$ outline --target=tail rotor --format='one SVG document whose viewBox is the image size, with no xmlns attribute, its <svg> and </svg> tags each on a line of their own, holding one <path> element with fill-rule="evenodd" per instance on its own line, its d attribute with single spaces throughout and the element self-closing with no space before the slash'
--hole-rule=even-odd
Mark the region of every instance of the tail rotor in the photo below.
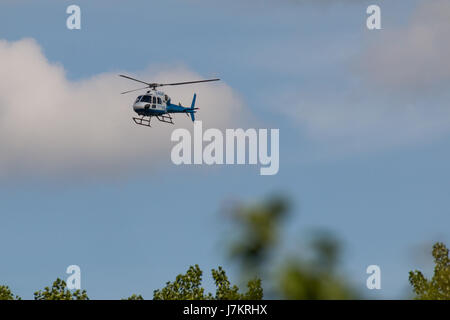
<svg viewBox="0 0 450 320">
<path fill-rule="evenodd" d="M 194 93 L 193 99 L 191 105 L 191 109 L 190 107 L 189 111 L 191 118 L 192 122 L 196 121 L 195 120 L 195 115 L 196 111 L 194 111 L 199 109 L 197 108 L 195 108 L 196 98 L 196 93 Z"/>
</svg>

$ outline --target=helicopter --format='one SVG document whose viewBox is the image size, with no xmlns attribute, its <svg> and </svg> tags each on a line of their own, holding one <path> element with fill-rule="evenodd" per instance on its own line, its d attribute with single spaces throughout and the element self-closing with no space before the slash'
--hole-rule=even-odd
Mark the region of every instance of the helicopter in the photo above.
<svg viewBox="0 0 450 320">
<path fill-rule="evenodd" d="M 163 83 L 151 83 L 130 77 L 126 75 L 121 74 L 118 76 L 131 80 L 145 84 L 146 87 L 123 92 L 120 94 L 126 94 L 140 90 L 149 89 L 146 93 L 137 97 L 133 104 L 133 110 L 141 117 L 132 117 L 133 121 L 138 125 L 149 127 L 153 116 L 160 121 L 165 123 L 174 124 L 171 114 L 178 113 L 183 113 L 190 117 L 193 122 L 195 121 L 195 114 L 199 108 L 195 107 L 196 98 L 196 94 L 194 93 L 193 99 L 190 107 L 185 107 L 180 104 L 172 104 L 171 99 L 168 95 L 161 91 L 156 90 L 157 87 L 182 85 L 206 82 L 218 81 L 221 79 L 213 79 L 161 84 Z"/>
</svg>

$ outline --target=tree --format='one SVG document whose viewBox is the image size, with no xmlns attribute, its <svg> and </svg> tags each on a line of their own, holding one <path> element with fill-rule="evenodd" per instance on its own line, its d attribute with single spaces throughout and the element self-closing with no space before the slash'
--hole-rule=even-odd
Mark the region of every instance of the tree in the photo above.
<svg viewBox="0 0 450 320">
<path fill-rule="evenodd" d="M 338 266 L 338 260 L 340 253 L 340 241 L 330 234 L 322 232 L 316 232 L 313 240 L 308 249 L 312 256 L 309 260 L 299 255 L 287 258 L 279 268 L 275 286 L 278 293 L 285 299 L 290 299 L 301 300 L 306 299 L 310 300 L 347 299 L 353 299 L 357 297 L 357 293 L 347 284 L 346 278 L 339 273 Z"/>
<path fill-rule="evenodd" d="M 276 291 L 283 299 L 296 300 L 306 300 L 353 299 L 357 296 L 344 280 L 332 272 L 326 272 L 317 268 L 312 264 L 305 263 L 297 258 L 285 262 L 278 271 L 278 276 L 276 284 Z"/>
<path fill-rule="evenodd" d="M 20 300 L 22 299 L 18 296 L 13 294 L 8 286 L 0 285 L 0 300 Z"/>
<path fill-rule="evenodd" d="M 141 296 L 143 295 L 139 295 L 133 294 L 129 297 L 121 300 L 143 300 L 145 299 Z"/>
<path fill-rule="evenodd" d="M 247 286 L 247 292 L 244 294 L 239 293 L 239 288 L 235 285 L 231 286 L 230 282 L 224 270 L 219 266 L 218 270 L 212 270 L 212 275 L 215 282 L 216 287 L 216 291 L 215 300 L 261 300 L 263 297 L 263 290 L 261 286 L 261 280 L 256 278 L 248 281 Z"/>
<path fill-rule="evenodd" d="M 82 290 L 77 290 L 72 292 L 67 289 L 65 281 L 58 278 L 53 283 L 51 288 L 45 286 L 44 290 L 40 290 L 34 293 L 35 300 L 89 300 L 89 299 L 85 290 L 81 291 Z"/>
<path fill-rule="evenodd" d="M 263 296 L 263 290 L 261 286 L 261 281 L 257 279 L 249 281 L 247 285 L 247 293 L 239 293 L 239 288 L 235 285 L 232 286 L 224 270 L 220 267 L 216 270 L 212 269 L 212 276 L 215 282 L 216 287 L 216 291 L 215 295 L 208 293 L 206 295 L 204 288 L 201 287 L 202 277 L 202 271 L 198 265 L 191 266 L 185 274 L 179 274 L 174 282 L 167 282 L 165 287 L 163 289 L 154 291 L 154 300 L 260 300 Z"/>
<path fill-rule="evenodd" d="M 231 257 L 241 265 L 242 269 L 247 271 L 252 274 L 261 272 L 260 267 L 264 264 L 279 241 L 280 226 L 281 222 L 285 219 L 289 210 L 289 203 L 285 198 L 279 197 L 274 197 L 269 199 L 265 202 L 249 206 L 245 205 L 238 205 L 231 208 L 230 214 L 241 233 L 236 238 L 235 242 L 230 245 L 230 251 Z"/>
<path fill-rule="evenodd" d="M 432 255 L 435 263 L 434 274 L 431 280 L 427 280 L 420 271 L 410 271 L 409 276 L 409 280 L 417 299 L 424 300 L 450 300 L 450 268 L 449 249 L 442 243 L 436 243 L 433 247 Z"/>
<path fill-rule="evenodd" d="M 272 197 L 263 202 L 251 205 L 239 205 L 231 208 L 230 214 L 237 228 L 241 233 L 234 237 L 234 241 L 230 247 L 231 257 L 235 259 L 239 264 L 243 278 L 251 276 L 264 274 L 264 280 L 274 298 L 289 299 L 352 299 L 358 296 L 347 282 L 345 277 L 339 272 L 338 263 L 341 249 L 340 242 L 328 232 L 314 232 L 315 237 L 305 254 L 290 254 L 286 257 L 279 253 L 284 251 L 281 246 L 282 224 L 289 215 L 290 204 L 288 200 L 282 197 Z M 277 258 L 276 263 L 272 258 Z"/>
</svg>

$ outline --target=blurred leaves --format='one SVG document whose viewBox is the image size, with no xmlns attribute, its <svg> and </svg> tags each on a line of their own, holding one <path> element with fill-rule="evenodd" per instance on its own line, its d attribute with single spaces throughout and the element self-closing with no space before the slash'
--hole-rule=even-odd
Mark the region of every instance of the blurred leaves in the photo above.
<svg viewBox="0 0 450 320">
<path fill-rule="evenodd" d="M 165 287 L 154 291 L 154 300 L 259 300 L 263 298 L 263 289 L 260 277 L 261 271 L 267 271 L 267 275 L 264 279 L 265 286 L 270 288 L 269 298 L 294 299 L 354 299 L 360 297 L 350 284 L 347 278 L 339 270 L 339 261 L 342 254 L 342 243 L 330 232 L 316 231 L 308 246 L 302 246 L 303 250 L 286 256 L 282 243 L 282 224 L 288 218 L 291 207 L 289 201 L 282 197 L 272 197 L 260 203 L 248 205 L 240 204 L 231 208 L 230 215 L 233 219 L 234 229 L 238 231 L 238 236 L 233 238 L 229 248 L 231 257 L 238 265 L 243 278 L 250 279 L 246 284 L 246 292 L 242 293 L 237 285 L 232 285 L 225 271 L 220 267 L 211 271 L 216 289 L 215 293 L 206 293 L 202 285 L 202 271 L 198 265 L 190 266 L 185 274 L 179 274 L 173 282 L 167 282 Z M 409 280 L 418 299 L 450 300 L 450 266 L 449 251 L 443 243 L 436 243 L 433 247 L 433 254 L 435 265 L 433 277 L 428 281 L 420 271 L 409 272 Z M 47 287 L 34 293 L 35 300 L 89 300 L 85 290 L 70 291 L 63 280 L 57 278 L 51 287 Z M 7 286 L 0 286 L 0 300 L 16 300 L 21 298 L 14 295 Z M 124 300 L 143 300 L 143 296 L 134 294 Z"/>
<path fill-rule="evenodd" d="M 230 253 L 232 258 L 241 263 L 244 269 L 255 270 L 267 259 L 271 251 L 277 244 L 279 240 L 280 225 L 286 216 L 289 209 L 289 204 L 287 200 L 281 197 L 274 197 L 263 203 L 250 206 L 244 206 L 242 205 L 232 208 L 231 214 L 237 227 L 241 230 L 240 238 L 231 245 Z"/>
<path fill-rule="evenodd" d="M 281 258 L 281 262 L 276 263 L 270 259 L 279 256 L 282 251 L 282 224 L 289 216 L 291 206 L 289 201 L 283 197 L 272 197 L 258 204 L 248 205 L 239 205 L 231 209 L 230 213 L 235 226 L 241 231 L 239 236 L 230 247 L 231 256 L 239 263 L 243 277 L 258 274 L 263 271 L 268 271 L 269 276 L 264 279 L 265 285 L 272 288 L 274 298 L 289 299 L 350 299 L 358 296 L 348 283 L 347 279 L 337 271 L 337 267 L 341 250 L 341 243 L 328 232 L 317 231 L 308 249 L 307 254 L 296 254 Z M 307 259 L 305 256 L 312 257 Z"/>
<path fill-rule="evenodd" d="M 345 277 L 329 272 L 325 272 L 314 267 L 314 265 L 309 265 L 297 259 L 298 260 L 287 260 L 279 271 L 279 276 L 277 280 L 278 284 L 278 292 L 283 299 L 302 300 L 355 299 L 357 296 L 347 283 Z"/>
<path fill-rule="evenodd" d="M 339 260 L 341 254 L 342 246 L 339 240 L 332 234 L 328 232 L 322 231 L 316 231 L 315 235 L 310 245 L 311 250 L 313 254 L 314 263 L 315 267 L 319 267 L 323 271 L 333 272 L 337 268 Z"/>
</svg>

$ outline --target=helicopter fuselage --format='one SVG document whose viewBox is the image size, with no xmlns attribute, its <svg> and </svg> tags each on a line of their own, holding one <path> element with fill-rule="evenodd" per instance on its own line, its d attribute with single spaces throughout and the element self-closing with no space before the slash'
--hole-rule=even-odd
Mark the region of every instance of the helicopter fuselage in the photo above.
<svg viewBox="0 0 450 320">
<path fill-rule="evenodd" d="M 150 121 L 152 117 L 156 117 L 160 121 L 174 124 L 170 115 L 170 114 L 177 113 L 184 113 L 194 121 L 195 121 L 195 115 L 197 108 L 195 106 L 196 94 L 194 94 L 193 100 L 190 108 L 182 106 L 181 104 L 176 105 L 171 103 L 171 99 L 161 91 L 152 90 L 146 92 L 146 94 L 138 96 L 133 105 L 133 110 L 142 118 L 133 118 L 135 123 L 147 126 L 150 126 Z"/>
<path fill-rule="evenodd" d="M 155 116 L 164 114 L 169 113 L 190 113 L 194 111 L 192 108 L 184 107 L 180 104 L 176 105 L 171 103 L 171 99 L 161 91 L 154 91 L 149 91 L 145 94 L 137 97 L 133 106 L 134 111 L 139 115 L 144 116 Z"/>
</svg>

